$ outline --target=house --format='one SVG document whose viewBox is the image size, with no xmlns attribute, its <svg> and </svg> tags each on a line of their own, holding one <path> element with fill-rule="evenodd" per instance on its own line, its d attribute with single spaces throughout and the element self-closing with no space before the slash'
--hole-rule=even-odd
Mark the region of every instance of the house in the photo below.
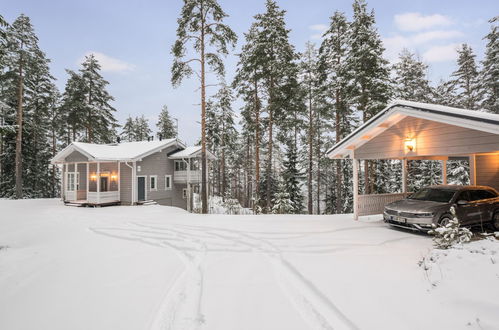
<svg viewBox="0 0 499 330">
<path fill-rule="evenodd" d="M 61 195 L 64 202 L 74 205 L 89 205 L 93 206 L 118 204 L 133 205 L 154 202 L 158 204 L 179 207 L 190 210 L 193 192 L 199 189 L 201 182 L 200 162 L 201 158 L 201 146 L 187 147 L 177 139 L 165 139 L 165 140 L 129 142 L 110 144 L 93 144 L 78 142 L 73 142 L 57 154 L 52 160 L 52 164 L 57 164 L 62 168 Z M 213 155 L 207 151 L 207 159 L 214 159 Z"/>
<path fill-rule="evenodd" d="M 447 160 L 469 159 L 470 169 L 470 180 L 472 185 L 487 185 L 499 190 L 499 115 L 485 112 L 460 109 L 432 104 L 404 101 L 395 101 L 327 151 L 327 156 L 332 159 L 341 159 L 348 158 L 353 160 L 354 219 L 363 215 L 380 214 L 386 204 L 403 198 L 409 194 L 407 190 L 407 160 L 438 160 L 442 162 L 442 183 L 447 184 Z M 359 173 L 361 160 L 378 160 L 380 159 L 399 159 L 402 163 L 402 191 L 391 194 L 379 194 L 359 195 Z"/>
</svg>

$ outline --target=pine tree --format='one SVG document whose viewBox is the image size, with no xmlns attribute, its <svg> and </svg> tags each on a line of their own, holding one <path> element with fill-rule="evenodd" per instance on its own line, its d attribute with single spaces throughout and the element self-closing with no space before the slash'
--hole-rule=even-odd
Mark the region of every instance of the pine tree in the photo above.
<svg viewBox="0 0 499 330">
<path fill-rule="evenodd" d="M 319 50 L 320 58 L 319 67 L 320 77 L 320 83 L 322 91 L 325 96 L 323 100 L 323 112 L 320 117 L 327 119 L 331 117 L 334 118 L 333 127 L 335 134 L 335 141 L 338 142 L 352 130 L 352 123 L 355 124 L 350 104 L 350 96 L 349 92 L 351 81 L 353 81 L 351 70 L 351 66 L 348 60 L 351 39 L 350 38 L 350 26 L 346 18 L 344 13 L 336 11 L 330 19 L 330 24 L 323 36 L 323 41 Z M 344 177 L 343 168 L 345 164 L 345 160 L 335 160 L 335 175 L 334 179 L 335 187 L 335 210 L 341 210 L 346 197 L 342 195 L 347 191 L 343 188 L 344 182 L 348 182 L 348 177 Z M 318 160 L 318 164 L 328 164 L 323 160 Z M 323 139 L 318 134 L 317 144 Z M 318 185 L 322 181 L 318 178 Z M 318 195 L 318 204 L 320 199 Z M 329 128 L 324 127 L 324 130 Z"/>
<path fill-rule="evenodd" d="M 178 135 L 177 129 L 173 122 L 172 118 L 169 113 L 166 105 L 164 105 L 160 114 L 159 117 L 157 125 L 158 131 L 157 135 L 162 137 L 162 138 L 169 139 L 176 138 Z"/>
<path fill-rule="evenodd" d="M 152 133 L 152 130 L 150 129 L 148 119 L 143 115 L 134 119 L 134 133 L 136 141 L 141 141 L 148 140 Z"/>
<path fill-rule="evenodd" d="M 279 182 L 277 190 L 273 198 L 273 202 L 272 213 L 277 214 L 284 214 L 293 213 L 296 209 L 294 204 L 290 198 L 290 194 L 287 191 L 286 184 L 283 182 Z"/>
<path fill-rule="evenodd" d="M 272 176 L 273 171 L 274 125 L 277 123 L 284 123 L 287 114 L 286 109 L 292 109 L 297 106 L 294 97 L 296 92 L 298 69 L 296 62 L 297 57 L 294 48 L 289 41 L 289 31 L 286 27 L 284 16 L 286 11 L 280 10 L 275 1 L 266 0 L 266 12 L 255 16 L 255 25 L 258 29 L 257 46 L 262 48 L 259 52 L 262 56 L 261 61 L 267 64 L 262 67 L 262 75 L 264 84 L 265 92 L 268 98 L 266 107 L 267 117 L 265 120 L 267 128 L 267 153 L 265 175 Z M 272 196 L 271 185 L 271 179 L 266 179 L 266 196 L 265 203 L 267 211 L 271 209 Z"/>
<path fill-rule="evenodd" d="M 120 135 L 123 140 L 126 141 L 130 142 L 137 141 L 136 132 L 135 121 L 130 115 L 126 120 L 124 125 L 123 126 L 122 131 Z"/>
<path fill-rule="evenodd" d="M 397 98 L 411 101 L 422 102 L 430 102 L 431 90 L 427 76 L 428 66 L 418 59 L 415 54 L 406 49 L 403 49 L 399 56 L 399 61 L 393 66 L 394 76 L 394 96 Z"/>
<path fill-rule="evenodd" d="M 474 54 L 472 49 L 467 44 L 463 44 L 459 50 L 458 48 L 458 61 L 457 59 L 458 68 L 452 75 L 453 79 L 452 82 L 456 87 L 458 92 L 457 96 L 458 98 L 459 106 L 471 110 L 476 110 L 481 102 L 482 93 L 480 89 L 479 72 L 475 60 L 476 55 Z"/>
<path fill-rule="evenodd" d="M 177 87 L 184 78 L 190 77 L 193 71 L 189 64 L 194 61 L 200 63 L 201 115 L 202 174 L 201 187 L 202 213 L 208 213 L 207 184 L 206 132 L 206 64 L 219 76 L 223 76 L 224 72 L 224 64 L 220 56 L 228 54 L 228 48 L 234 45 L 237 40 L 237 36 L 227 25 L 223 24 L 223 19 L 228 16 L 222 9 L 216 0 L 184 0 L 184 5 L 178 20 L 177 39 L 172 49 L 174 57 L 174 62 L 172 66 L 172 84 Z M 185 61 L 185 56 L 187 51 L 187 47 L 192 41 L 193 49 L 198 56 Z M 214 52 L 209 52 L 210 46 L 214 48 Z"/>
<path fill-rule="evenodd" d="M 82 139 L 81 133 L 84 128 L 84 124 L 87 110 L 85 90 L 85 85 L 81 75 L 71 70 L 66 70 L 69 76 L 69 77 L 66 83 L 65 90 L 62 97 L 61 111 L 63 112 L 63 117 L 66 124 L 64 128 L 66 139 L 66 145 L 70 144 L 73 141 L 77 141 Z"/>
<path fill-rule="evenodd" d="M 349 41 L 350 49 L 347 56 L 348 65 L 353 78 L 350 88 L 350 96 L 351 100 L 356 106 L 358 111 L 362 111 L 362 117 L 364 122 L 369 119 L 385 107 L 390 97 L 390 93 L 388 61 L 383 58 L 383 54 L 384 50 L 381 39 L 375 27 L 375 19 L 373 9 L 369 14 L 367 11 L 367 5 L 365 0 L 355 0 L 353 4 L 353 20 L 350 25 Z M 368 174 L 364 183 L 364 191 L 367 195 L 373 191 L 374 184 L 373 180 L 374 174 L 374 168 L 371 162 L 366 160 L 364 163 L 365 170 Z"/>
<path fill-rule="evenodd" d="M 238 95 L 242 97 L 245 104 L 241 112 L 243 133 L 245 135 L 248 142 L 252 141 L 254 152 L 254 162 L 250 161 L 250 151 L 248 143 L 247 156 L 247 182 L 251 185 L 249 163 L 254 163 L 254 200 L 260 201 L 260 147 L 262 139 L 262 123 L 261 118 L 262 104 L 263 80 L 263 68 L 265 65 L 263 54 L 264 49 L 259 43 L 259 31 L 256 21 L 250 28 L 248 33 L 245 33 L 245 43 L 240 54 L 233 86 L 237 89 Z M 249 196 L 253 193 L 253 189 L 247 192 Z M 253 204 L 254 209 L 257 205 Z"/>
<path fill-rule="evenodd" d="M 284 181 L 285 190 L 288 194 L 292 205 L 292 213 L 301 213 L 304 207 L 300 181 L 303 177 L 298 168 L 297 150 L 294 143 L 288 143 L 286 155 L 286 159 L 283 163 L 284 169 L 282 173 L 283 183 Z"/>
<path fill-rule="evenodd" d="M 486 109 L 494 113 L 499 114 L 499 38 L 499 15 L 489 20 L 491 27 L 490 32 L 486 35 L 487 43 L 485 53 L 485 57 L 482 63 L 483 67 L 482 68 L 480 80 L 481 82 L 481 88 L 485 94 L 481 106 Z"/>
<path fill-rule="evenodd" d="M 85 129 L 85 140 L 90 143 L 111 143 L 116 135 L 116 129 L 118 125 L 113 113 L 117 110 L 109 104 L 115 99 L 107 92 L 106 88 L 109 83 L 105 80 L 100 73 L 101 67 L 94 55 L 90 54 L 85 57 L 80 70 L 80 74 L 84 88 L 85 102 L 85 113 L 83 117 L 83 126 Z"/>
</svg>

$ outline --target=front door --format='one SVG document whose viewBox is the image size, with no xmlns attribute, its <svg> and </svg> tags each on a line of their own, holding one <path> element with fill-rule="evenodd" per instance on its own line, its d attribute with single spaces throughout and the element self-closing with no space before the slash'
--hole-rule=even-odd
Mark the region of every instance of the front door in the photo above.
<svg viewBox="0 0 499 330">
<path fill-rule="evenodd" d="M 137 178 L 138 182 L 138 201 L 144 201 L 145 199 L 146 177 L 139 177 Z"/>
</svg>

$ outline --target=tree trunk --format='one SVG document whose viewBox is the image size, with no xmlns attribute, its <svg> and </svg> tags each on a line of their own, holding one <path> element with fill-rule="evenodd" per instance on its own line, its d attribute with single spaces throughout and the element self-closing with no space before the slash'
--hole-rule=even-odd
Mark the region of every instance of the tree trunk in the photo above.
<svg viewBox="0 0 499 330">
<path fill-rule="evenodd" d="M 258 83 L 256 77 L 254 81 L 255 95 L 254 94 L 255 102 L 255 199 L 256 201 L 253 206 L 255 208 L 258 203 L 260 194 L 260 105 L 258 95 Z"/>
<path fill-rule="evenodd" d="M 273 141 L 273 92 L 274 86 L 273 77 L 270 77 L 270 92 L 268 108 L 269 116 L 269 123 L 268 134 L 269 138 L 268 143 L 267 169 L 266 188 L 266 207 L 268 213 L 270 211 L 271 201 L 271 183 L 272 163 Z"/>
<path fill-rule="evenodd" d="M 226 135 L 225 128 L 225 124 L 223 120 L 222 123 L 222 133 L 221 144 L 222 148 L 221 153 L 221 162 L 220 166 L 221 170 L 221 192 L 222 200 L 225 201 L 226 181 L 226 175 L 225 170 L 226 172 L 225 163 L 225 133 Z"/>
<path fill-rule="evenodd" d="M 341 160 L 337 160 L 336 163 L 336 213 L 342 213 L 342 193 L 341 189 L 342 183 L 342 179 Z M 340 100 L 339 91 L 336 91 L 336 109 L 335 118 L 336 144 L 341 140 L 341 129 L 340 125 L 341 121 L 340 108 Z"/>
<path fill-rule="evenodd" d="M 308 190 L 308 213 L 313 215 L 313 193 L 312 189 L 313 167 L 313 138 L 314 134 L 313 129 L 313 120 L 312 99 L 312 95 L 311 78 L 309 73 L 310 86 L 309 87 L 309 124 L 308 141 L 309 145 L 308 166 L 308 180 L 307 184 Z"/>
<path fill-rule="evenodd" d="M 317 148 L 316 152 L 317 156 L 317 214 L 321 214 L 320 206 L 321 178 L 321 170 L 320 166 L 321 152 L 321 143 L 320 122 L 320 117 L 318 113 L 316 117 L 317 121 L 316 125 L 317 135 Z"/>
<path fill-rule="evenodd" d="M 202 210 L 202 214 L 207 214 L 208 212 L 207 182 L 207 169 L 206 146 L 206 106 L 205 63 L 205 28 L 204 13 L 203 4 L 201 4 L 201 15 L 202 19 L 201 26 L 201 46 L 200 52 L 201 54 L 201 121 L 201 126 L 202 146 L 201 150 L 202 164 L 202 179 L 201 194 Z"/>
<path fill-rule="evenodd" d="M 23 58 L 22 54 L 23 42 L 21 42 L 20 50 L 21 48 L 19 63 L 19 74 L 18 97 L 17 127 L 16 146 L 15 164 L 16 184 L 16 198 L 20 200 L 23 196 L 23 188 L 22 165 L 22 149 L 23 127 Z"/>
</svg>

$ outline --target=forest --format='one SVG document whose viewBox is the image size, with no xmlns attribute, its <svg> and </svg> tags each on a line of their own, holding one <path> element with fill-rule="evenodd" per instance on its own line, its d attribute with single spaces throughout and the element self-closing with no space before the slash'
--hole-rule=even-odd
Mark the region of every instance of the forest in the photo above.
<svg viewBox="0 0 499 330">
<path fill-rule="evenodd" d="M 175 42 L 170 48 L 175 60 L 170 64 L 173 87 L 179 88 L 186 79 L 198 79 L 200 88 L 201 126 L 199 144 L 218 158 L 211 165 L 202 157 L 203 181 L 201 198 L 205 207 L 209 196 L 219 196 L 225 200 L 235 201 L 257 213 L 293 213 L 328 214 L 352 212 L 352 161 L 327 159 L 325 151 L 396 99 L 438 104 L 499 114 L 499 16 L 489 19 L 490 31 L 483 38 L 485 50 L 479 62 L 473 49 L 466 42 L 458 48 L 454 72 L 445 80 L 433 82 L 428 79 L 428 66 L 416 53 L 404 48 L 395 64 L 385 58 L 382 39 L 376 27 L 375 13 L 364 0 L 354 0 L 350 13 L 333 11 L 319 45 L 308 41 L 301 52 L 291 43 L 284 10 L 273 0 L 266 0 L 265 11 L 254 16 L 249 30 L 240 37 L 223 21 L 228 15 L 216 0 L 185 0 L 179 16 Z M 50 59 L 39 46 L 38 38 L 29 17 L 22 15 L 8 23 L 0 14 L 0 198 L 51 198 L 60 195 L 60 169 L 50 164 L 50 159 L 70 142 L 109 143 L 146 140 L 154 136 L 164 138 L 177 138 L 177 128 L 165 104 L 156 123 L 151 123 L 140 113 L 121 124 L 117 121 L 115 108 L 99 63 L 93 55 L 87 55 L 77 71 L 68 70 L 64 91 L 58 91 L 49 68 Z M 401 192 L 401 163 L 397 160 L 362 161 L 361 194 Z M 409 161 L 409 190 L 413 191 L 425 185 L 439 183 L 442 168 L 439 161 Z M 470 181 L 467 161 L 448 161 L 448 183 L 465 184 Z M 238 58 L 235 75 L 228 79 L 223 60 L 228 56 Z M 216 92 L 207 93 L 207 80 L 217 80 Z"/>
</svg>

